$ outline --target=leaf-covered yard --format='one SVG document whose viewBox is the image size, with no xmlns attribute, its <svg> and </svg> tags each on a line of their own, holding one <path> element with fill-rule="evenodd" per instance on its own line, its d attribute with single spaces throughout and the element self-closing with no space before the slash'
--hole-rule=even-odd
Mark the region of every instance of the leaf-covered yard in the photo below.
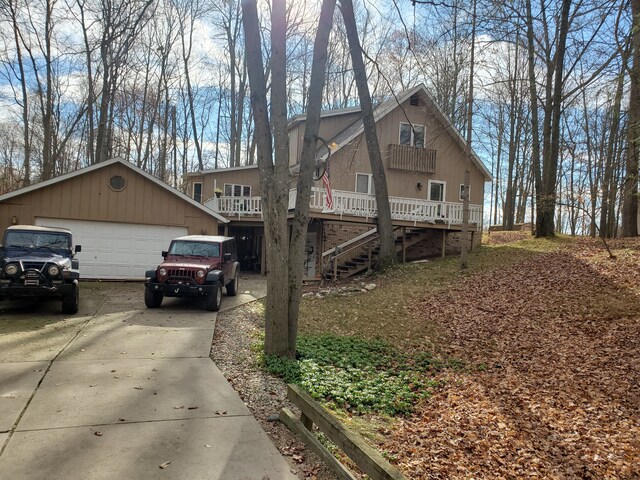
<svg viewBox="0 0 640 480">
<path fill-rule="evenodd" d="M 533 240 L 486 246 L 471 257 L 471 271 L 464 275 L 458 273 L 455 259 L 403 266 L 374 280 L 378 286 L 373 292 L 349 297 L 330 297 L 303 301 L 301 329 L 304 335 L 324 332 L 368 338 L 383 337 L 407 353 L 431 351 L 442 358 L 462 360 L 464 368 L 446 368 L 435 376 L 441 386 L 409 416 L 379 423 L 371 432 L 383 451 L 411 478 L 638 478 L 640 473 L 640 242 L 636 240 L 616 241 L 611 244 L 617 259 L 609 259 L 601 243 L 590 239 L 563 239 L 553 241 Z"/>
</svg>

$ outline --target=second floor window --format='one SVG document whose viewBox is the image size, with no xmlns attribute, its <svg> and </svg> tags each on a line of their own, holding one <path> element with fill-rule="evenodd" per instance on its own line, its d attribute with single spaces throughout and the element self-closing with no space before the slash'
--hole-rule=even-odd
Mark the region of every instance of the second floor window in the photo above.
<svg viewBox="0 0 640 480">
<path fill-rule="evenodd" d="M 197 202 L 201 203 L 202 201 L 202 183 L 198 182 L 193 184 L 193 199 Z"/>
<path fill-rule="evenodd" d="M 425 138 L 425 129 L 424 125 L 411 124 L 407 123 L 400 123 L 399 143 L 402 145 L 407 145 L 412 146 L 418 148 L 424 148 Z"/>
<path fill-rule="evenodd" d="M 251 197 L 251 186 L 245 185 L 234 184 L 230 184 L 224 183 L 224 196 L 245 197 Z"/>
</svg>

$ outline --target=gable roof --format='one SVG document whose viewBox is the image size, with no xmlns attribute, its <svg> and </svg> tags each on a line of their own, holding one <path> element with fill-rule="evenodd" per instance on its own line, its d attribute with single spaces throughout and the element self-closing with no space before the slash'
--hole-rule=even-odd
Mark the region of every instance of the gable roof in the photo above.
<svg viewBox="0 0 640 480">
<path fill-rule="evenodd" d="M 348 107 L 337 109 L 327 110 L 321 111 L 320 118 L 326 118 L 330 117 L 350 114 L 357 113 L 361 110 L 359 106 L 353 107 Z M 301 114 L 298 114 L 289 119 L 288 124 L 288 128 L 291 128 L 299 123 L 306 121 L 307 116 L 306 112 Z"/>
<path fill-rule="evenodd" d="M 21 195 L 59 183 L 81 175 L 95 171 L 109 166 L 115 164 L 120 164 L 130 169 L 136 173 L 144 177 L 158 186 L 188 203 L 210 216 L 215 218 L 220 222 L 228 224 L 229 220 L 186 195 L 145 171 L 123 159 L 117 157 L 112 159 L 102 162 L 65 174 L 1 195 L 0 196 L 0 202 Z"/>
<path fill-rule="evenodd" d="M 210 169 L 200 170 L 192 172 L 188 172 L 184 174 L 185 177 L 189 177 L 198 176 L 205 174 L 209 174 L 221 172 L 237 171 L 244 170 L 257 169 L 259 165 L 255 164 L 249 165 L 243 165 L 235 167 L 227 167 L 215 169 Z"/>
<path fill-rule="evenodd" d="M 414 95 L 419 94 L 429 109 L 444 126 L 464 151 L 466 145 L 466 141 L 455 127 L 450 120 L 442 111 L 429 94 L 424 84 L 420 84 L 416 86 L 382 102 L 381 104 L 374 108 L 374 120 L 376 123 L 409 99 Z M 364 132 L 364 125 L 361 117 L 326 143 L 338 145 L 331 150 L 333 154 L 348 144 Z M 488 180 L 492 180 L 492 174 L 472 149 L 472 161 Z M 337 114 L 353 113 L 354 109 L 341 109 Z M 322 157 L 326 156 L 326 152 Z"/>
</svg>

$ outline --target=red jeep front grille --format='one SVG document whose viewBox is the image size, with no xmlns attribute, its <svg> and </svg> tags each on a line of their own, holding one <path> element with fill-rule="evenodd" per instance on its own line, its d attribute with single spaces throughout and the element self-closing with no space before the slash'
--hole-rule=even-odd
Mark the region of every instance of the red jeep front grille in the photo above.
<svg viewBox="0 0 640 480">
<path fill-rule="evenodd" d="M 187 277 L 193 279 L 197 278 L 196 277 L 196 271 L 198 270 L 181 268 L 176 268 L 174 269 L 167 269 L 168 271 L 168 277 Z"/>
</svg>

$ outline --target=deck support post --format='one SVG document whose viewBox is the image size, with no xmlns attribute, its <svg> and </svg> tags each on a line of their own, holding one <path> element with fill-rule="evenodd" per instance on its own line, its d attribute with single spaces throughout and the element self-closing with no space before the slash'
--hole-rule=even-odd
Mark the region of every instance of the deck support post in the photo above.
<svg viewBox="0 0 640 480">
<path fill-rule="evenodd" d="M 406 263 L 406 227 L 403 227 L 402 230 L 402 263 Z"/>
<path fill-rule="evenodd" d="M 446 230 L 443 229 L 442 232 L 443 233 L 442 238 L 442 258 L 445 258 L 446 248 Z"/>
<path fill-rule="evenodd" d="M 261 272 L 262 276 L 267 274 L 266 267 L 266 243 L 264 231 L 263 230 L 263 234 L 261 237 Z"/>
</svg>

